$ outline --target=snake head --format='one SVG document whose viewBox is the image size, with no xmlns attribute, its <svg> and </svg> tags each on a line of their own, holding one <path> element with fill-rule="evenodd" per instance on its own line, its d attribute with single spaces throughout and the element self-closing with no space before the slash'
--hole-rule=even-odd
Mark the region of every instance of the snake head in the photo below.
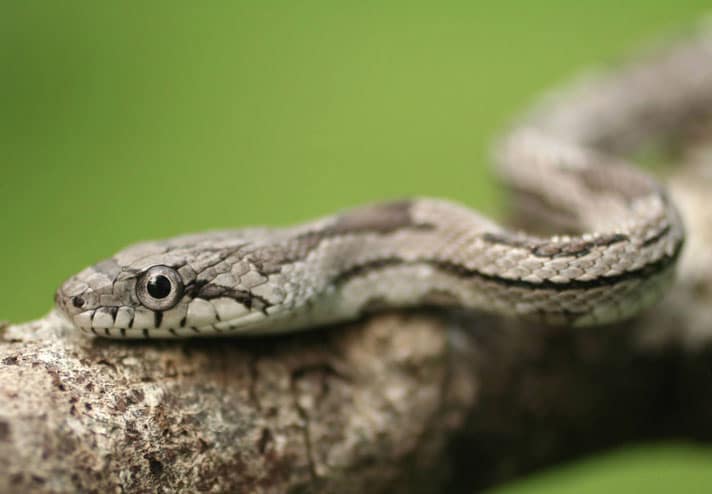
<svg viewBox="0 0 712 494">
<path fill-rule="evenodd" d="M 57 290 L 55 300 L 57 308 L 75 327 L 86 333 L 108 337 L 135 338 L 213 335 L 233 330 L 249 331 L 267 317 L 269 310 L 278 306 L 283 296 L 278 286 L 279 269 L 270 268 L 259 262 L 259 249 L 237 237 L 216 233 L 211 236 L 202 235 L 199 241 L 189 236 L 169 240 L 135 245 L 69 278 Z"/>
<path fill-rule="evenodd" d="M 56 306 L 74 326 L 83 331 L 103 336 L 147 336 L 156 330 L 174 324 L 180 327 L 180 320 L 186 316 L 188 300 L 185 293 L 185 280 L 176 267 L 166 264 L 171 258 L 155 259 L 148 263 L 135 263 L 121 264 L 121 253 L 115 257 L 108 259 L 86 269 L 68 279 L 60 286 L 55 295 Z"/>
<path fill-rule="evenodd" d="M 64 282 L 57 291 L 55 297 L 56 304 L 60 311 L 80 330 L 104 336 L 125 336 L 129 334 L 145 336 L 151 331 L 161 328 L 164 322 L 168 323 L 177 317 L 184 317 L 187 313 L 183 279 L 177 270 L 167 265 L 157 264 L 141 269 L 120 266 L 113 258 L 97 264 L 82 271 Z"/>
</svg>

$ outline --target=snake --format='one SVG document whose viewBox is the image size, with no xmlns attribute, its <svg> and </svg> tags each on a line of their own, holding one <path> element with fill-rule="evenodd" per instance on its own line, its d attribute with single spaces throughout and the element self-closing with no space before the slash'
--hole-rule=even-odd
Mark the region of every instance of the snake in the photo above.
<svg viewBox="0 0 712 494">
<path fill-rule="evenodd" d="M 355 320 L 376 311 L 431 306 L 479 311 L 546 325 L 582 327 L 612 324 L 628 320 L 657 303 L 672 283 L 685 238 L 684 224 L 664 185 L 633 161 L 637 151 L 669 134 L 688 130 L 712 105 L 712 29 L 684 41 L 665 45 L 617 68 L 589 74 L 566 88 L 550 93 L 495 144 L 494 163 L 523 220 L 520 228 L 503 225 L 455 201 L 417 196 L 360 206 L 298 225 L 282 227 L 255 227 L 190 234 L 132 245 L 68 278 L 55 293 L 56 308 L 71 326 L 90 336 L 117 338 L 168 338 L 285 333 Z"/>
</svg>

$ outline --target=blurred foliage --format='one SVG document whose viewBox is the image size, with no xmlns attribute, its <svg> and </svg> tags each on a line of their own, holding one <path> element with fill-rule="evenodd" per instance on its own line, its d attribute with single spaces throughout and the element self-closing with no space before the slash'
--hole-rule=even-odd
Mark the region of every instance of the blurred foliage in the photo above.
<svg viewBox="0 0 712 494">
<path fill-rule="evenodd" d="M 712 489 L 712 452 L 708 449 L 673 443 L 670 443 L 656 447 L 631 447 L 617 451 L 592 459 L 558 467 L 549 471 L 533 475 L 525 480 L 493 490 L 490 494 L 568 494 L 572 493 L 581 494 L 624 493 L 669 494 L 675 492 L 690 494 L 708 494 Z"/>
<path fill-rule="evenodd" d="M 0 286 L 0 317 L 17 321 L 39 316 L 50 307 L 54 288 L 67 276 L 135 241 L 212 228 L 295 222 L 366 201 L 413 195 L 432 195 L 458 199 L 491 214 L 498 214 L 501 199 L 488 170 L 488 146 L 494 136 L 538 94 L 585 68 L 613 62 L 633 46 L 660 33 L 682 30 L 706 11 L 707 1 L 613 1 L 465 2 L 286 1 L 197 3 L 172 1 L 121 2 L 5 0 L 0 14 L 0 102 L 0 186 L 2 282 Z M 647 490 L 658 484 L 648 479 Z"/>
</svg>

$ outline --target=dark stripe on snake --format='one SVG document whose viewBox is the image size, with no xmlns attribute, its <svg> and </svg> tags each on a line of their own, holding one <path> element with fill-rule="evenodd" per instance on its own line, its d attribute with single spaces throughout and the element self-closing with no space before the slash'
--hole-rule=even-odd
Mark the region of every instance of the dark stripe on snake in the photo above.
<svg viewBox="0 0 712 494">
<path fill-rule="evenodd" d="M 376 259 L 363 263 L 354 265 L 348 269 L 341 272 L 333 279 L 333 283 L 337 285 L 348 282 L 352 278 L 359 276 L 380 268 L 387 267 L 404 265 L 429 264 L 429 262 L 424 260 L 418 261 L 407 261 L 401 258 L 395 257 L 386 257 L 388 258 Z"/>
<path fill-rule="evenodd" d="M 646 247 L 656 243 L 663 238 L 670 232 L 671 226 L 668 224 L 655 235 L 645 240 L 642 244 L 642 246 Z"/>
<path fill-rule="evenodd" d="M 401 200 L 388 203 L 363 206 L 353 210 L 341 213 L 335 218 L 334 223 L 317 230 L 308 231 L 296 237 L 295 241 L 302 242 L 302 254 L 289 260 L 298 260 L 306 256 L 312 250 L 318 246 L 322 240 L 336 236 L 360 234 L 388 234 L 405 229 L 428 230 L 435 230 L 435 225 L 428 223 L 418 223 L 412 218 L 411 211 L 414 201 L 410 200 Z"/>
<path fill-rule="evenodd" d="M 629 237 L 623 234 L 616 234 L 602 235 L 591 240 L 582 240 L 578 242 L 567 242 L 560 244 L 552 242 L 540 243 L 534 243 L 529 237 L 523 236 L 508 236 L 505 234 L 485 233 L 481 238 L 490 244 L 527 249 L 534 255 L 542 258 L 581 257 L 589 254 L 594 247 L 606 247 L 621 242 L 629 241 Z"/>
<path fill-rule="evenodd" d="M 411 216 L 412 200 L 401 200 L 385 204 L 364 206 L 351 211 L 344 212 L 336 216 L 332 223 L 321 228 L 307 231 L 278 244 L 265 246 L 250 243 L 242 244 L 237 248 L 231 248 L 221 255 L 221 260 L 200 270 L 198 276 L 204 275 L 206 270 L 229 257 L 237 258 L 249 262 L 261 275 L 266 276 L 281 272 L 282 266 L 303 260 L 326 239 L 347 235 L 372 234 L 388 234 L 405 229 L 434 230 L 436 225 L 415 222 Z M 193 282 L 198 288 L 193 288 L 193 293 L 208 282 L 204 279 L 198 279 Z"/>
<path fill-rule="evenodd" d="M 414 222 L 411 216 L 411 209 L 413 204 L 412 200 L 401 200 L 383 204 L 364 206 L 338 215 L 334 223 L 319 232 L 323 236 L 329 236 L 360 233 L 374 233 L 387 234 L 404 228 L 425 226 Z"/>
<path fill-rule="evenodd" d="M 444 271 L 452 273 L 464 278 L 477 278 L 504 286 L 524 288 L 531 290 L 547 290 L 556 291 L 579 290 L 589 290 L 595 288 L 616 285 L 626 281 L 644 279 L 663 271 L 674 264 L 679 254 L 680 248 L 671 256 L 665 256 L 656 261 L 638 269 L 611 276 L 603 276 L 590 280 L 573 280 L 563 283 L 558 283 L 548 280 L 537 283 L 516 279 L 509 279 L 486 274 L 476 270 L 471 270 L 456 264 L 440 261 L 429 261 L 427 262 Z"/>
<path fill-rule="evenodd" d="M 588 241 L 583 240 L 579 242 L 567 242 L 561 245 L 554 243 L 545 243 L 531 249 L 531 253 L 537 257 L 550 258 L 556 258 L 573 256 L 576 257 L 582 257 L 590 253 L 594 247 L 607 247 L 617 243 L 629 241 L 629 237 L 623 234 L 611 234 L 601 236 Z"/>
<path fill-rule="evenodd" d="M 105 307 L 105 311 L 110 314 L 111 318 L 112 316 L 112 320 L 115 324 L 116 318 L 116 317 L 119 307 L 117 306 L 107 306 L 109 307 Z"/>
<path fill-rule="evenodd" d="M 406 229 L 431 230 L 435 229 L 435 225 L 415 222 L 411 216 L 412 200 L 401 200 L 383 204 L 365 206 L 339 214 L 332 223 L 320 229 L 308 231 L 286 241 L 280 245 L 263 246 L 247 243 L 221 251 L 217 248 L 218 257 L 215 261 L 201 267 L 196 276 L 204 275 L 207 270 L 215 267 L 229 257 L 237 257 L 248 261 L 264 276 L 281 272 L 281 265 L 292 263 L 304 259 L 326 239 L 344 235 L 365 234 L 387 234 Z M 208 282 L 204 278 L 194 280 L 193 294 Z M 186 291 L 191 288 L 188 284 Z"/>
<path fill-rule="evenodd" d="M 663 271 L 674 264 L 679 256 L 681 250 L 681 246 L 670 256 L 663 256 L 657 261 L 646 265 L 641 268 L 616 275 L 596 278 L 591 280 L 573 280 L 563 283 L 558 283 L 546 280 L 538 283 L 526 281 L 519 279 L 510 279 L 486 274 L 457 264 L 435 259 L 425 259 L 410 261 L 395 257 L 391 257 L 375 260 L 355 266 L 343 272 L 334 279 L 334 284 L 343 284 L 355 277 L 363 275 L 368 272 L 386 267 L 422 265 L 429 265 L 442 271 L 464 279 L 475 278 L 509 287 L 517 287 L 532 290 L 549 290 L 553 291 L 584 290 L 615 285 L 629 280 L 645 279 Z"/>
<path fill-rule="evenodd" d="M 162 322 L 163 318 L 163 312 L 159 310 L 155 310 L 154 313 L 154 326 L 155 328 L 159 328 Z"/>
<path fill-rule="evenodd" d="M 254 294 L 249 291 L 227 287 L 221 285 L 209 284 L 196 284 L 191 287 L 190 292 L 186 291 L 192 298 L 200 298 L 206 300 L 210 300 L 218 298 L 230 298 L 245 306 L 246 308 L 258 310 L 264 312 L 273 305 L 268 300 L 260 296 Z"/>
</svg>

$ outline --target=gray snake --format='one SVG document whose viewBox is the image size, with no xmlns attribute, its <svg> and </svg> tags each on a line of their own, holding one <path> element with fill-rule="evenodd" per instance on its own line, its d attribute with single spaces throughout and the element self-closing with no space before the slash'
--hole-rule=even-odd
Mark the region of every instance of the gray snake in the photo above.
<svg viewBox="0 0 712 494">
<path fill-rule="evenodd" d="M 614 71 L 595 76 L 548 97 L 497 144 L 495 158 L 500 176 L 513 192 L 514 202 L 537 233 L 506 228 L 462 205 L 441 199 L 415 198 L 363 206 L 296 226 L 280 228 L 252 228 L 195 234 L 133 245 L 69 278 L 56 292 L 55 301 L 60 312 L 80 331 L 99 336 L 132 338 L 259 334 L 304 329 L 350 320 L 375 310 L 427 305 L 466 308 L 558 325 L 587 326 L 612 323 L 630 318 L 657 301 L 671 283 L 684 240 L 683 224 L 664 187 L 648 174 L 630 165 L 626 157 L 653 139 L 682 130 L 712 102 L 712 35 L 703 33 Z"/>
</svg>

